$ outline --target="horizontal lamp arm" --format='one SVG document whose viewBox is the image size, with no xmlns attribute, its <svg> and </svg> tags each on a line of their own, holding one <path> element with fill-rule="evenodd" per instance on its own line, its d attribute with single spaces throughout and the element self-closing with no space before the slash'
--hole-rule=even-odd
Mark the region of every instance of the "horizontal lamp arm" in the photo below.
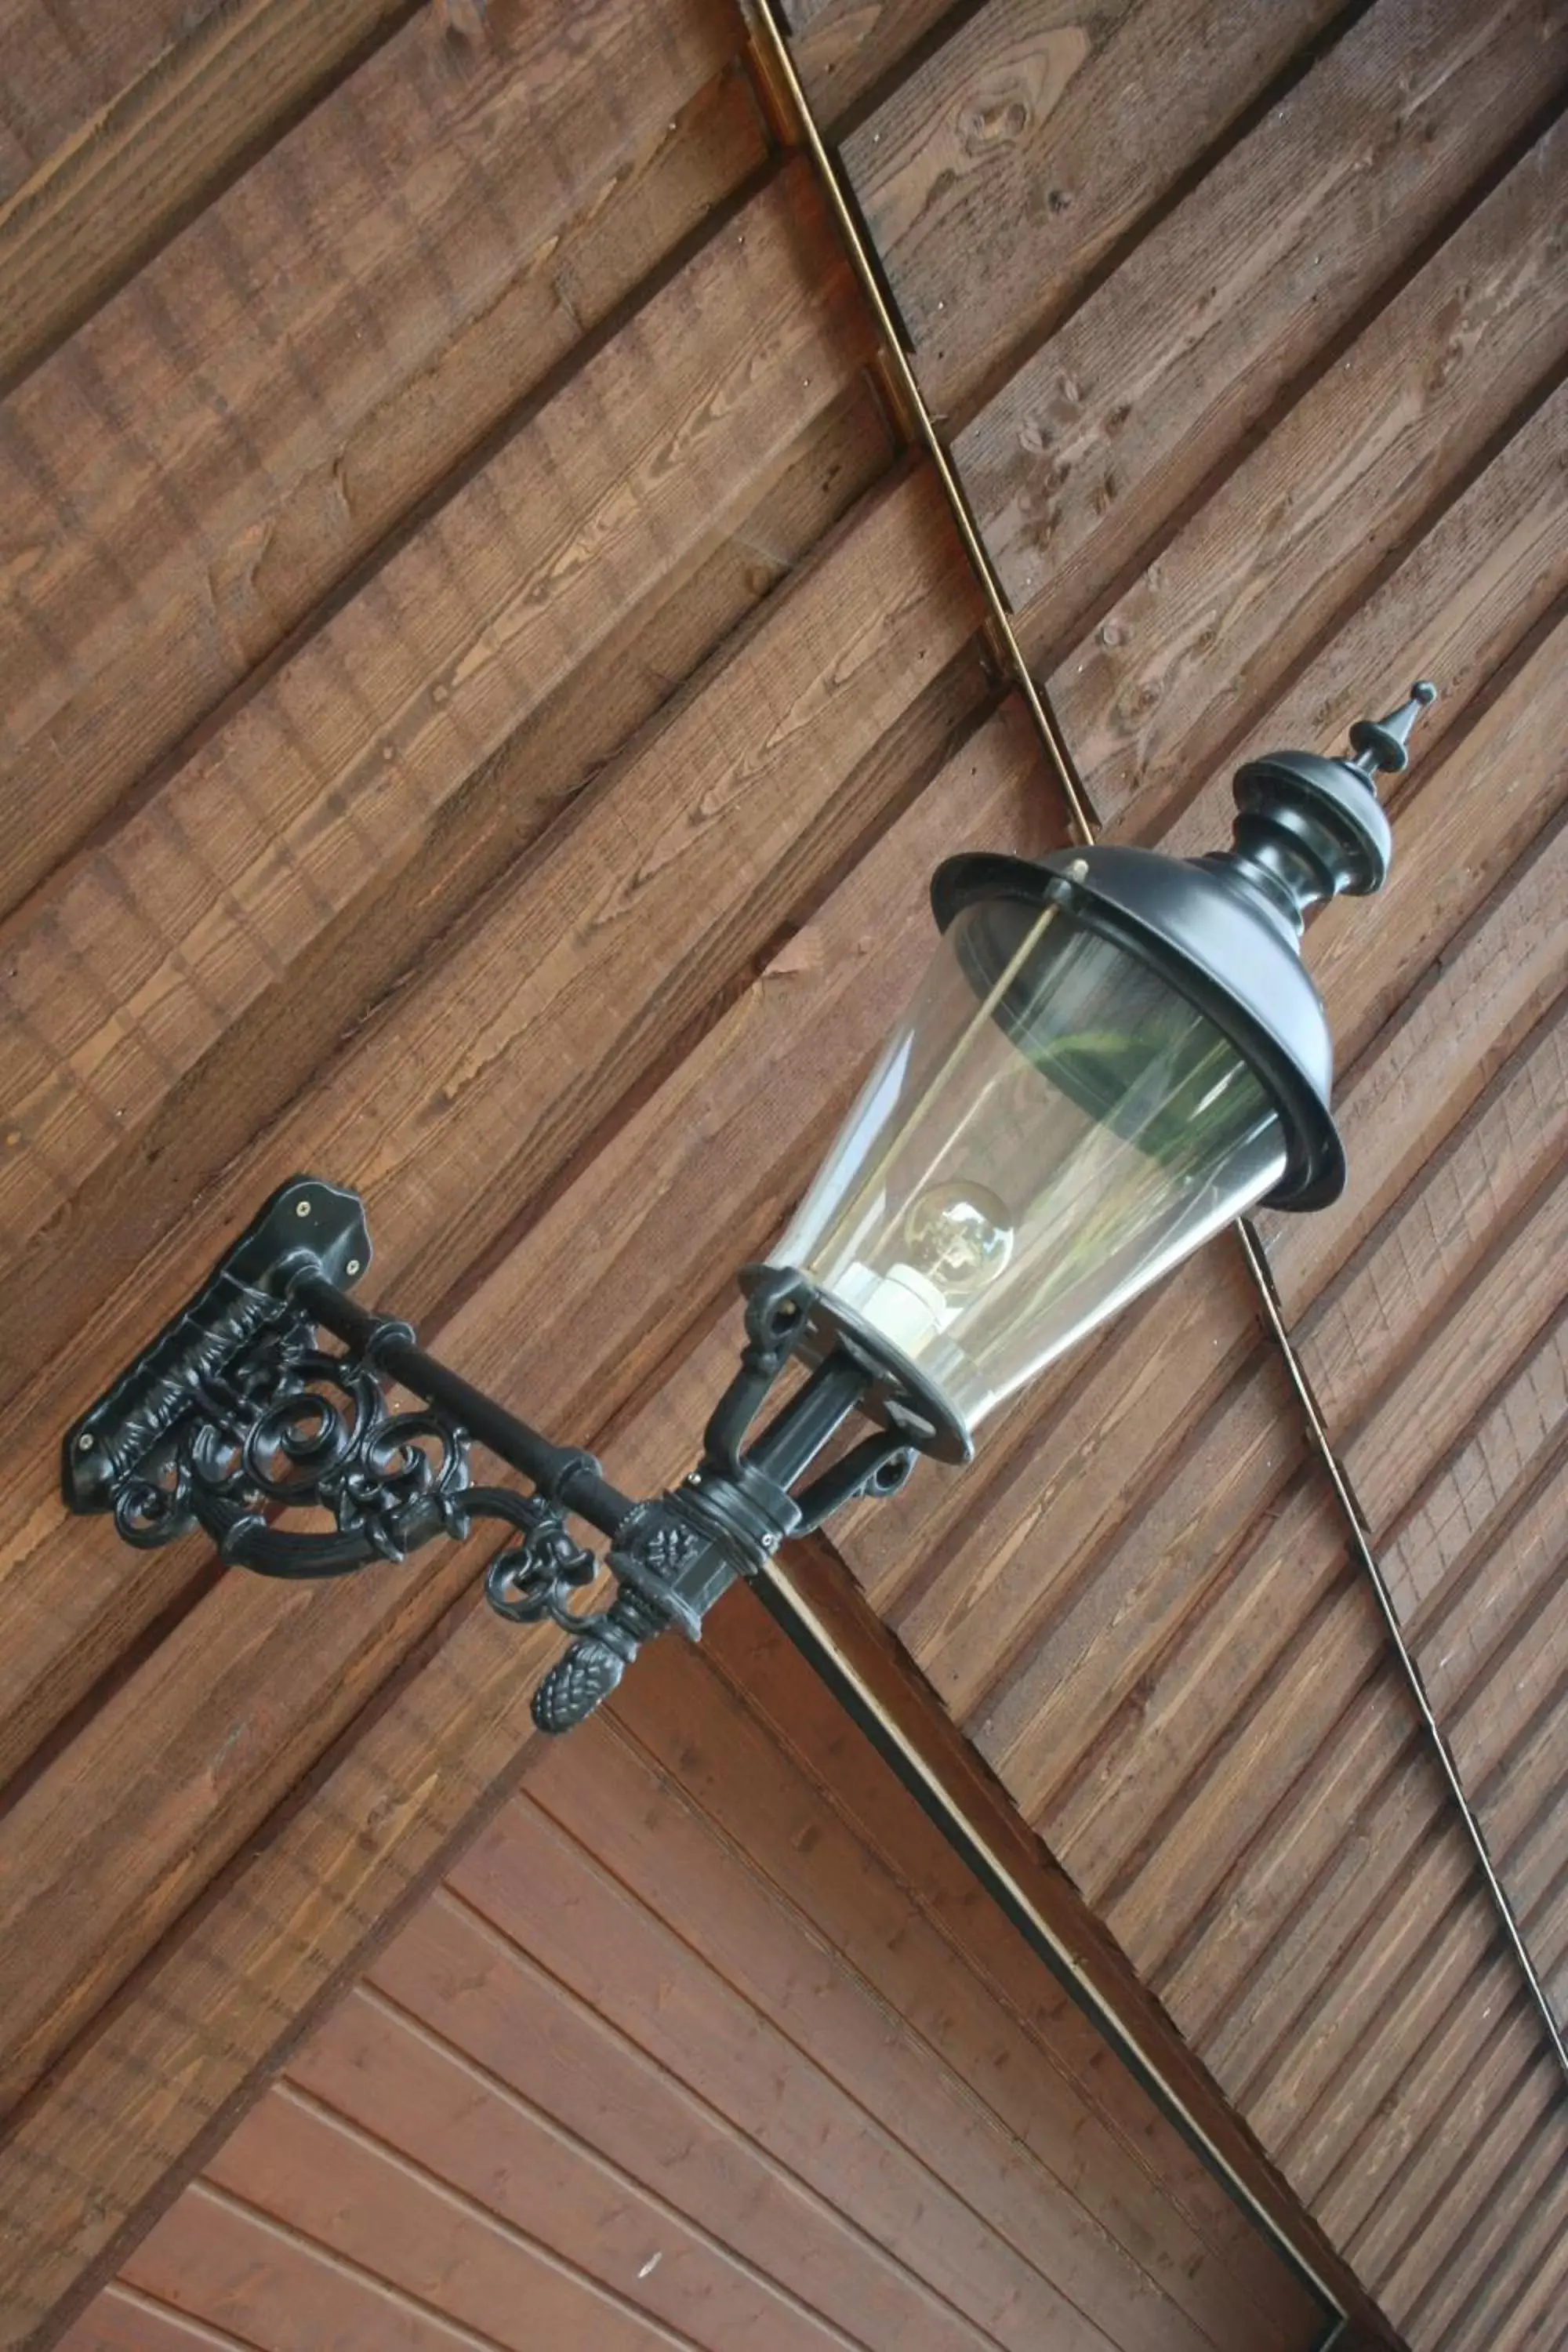
<svg viewBox="0 0 1568 2352">
<path fill-rule="evenodd" d="M 485 1576 L 489 1605 L 512 1622 L 553 1622 L 574 1639 L 534 1697 L 535 1721 L 552 1733 L 581 1720 L 614 1688 L 644 1642 L 672 1625 L 697 1639 L 706 1612 L 736 1578 L 754 1576 L 780 1543 L 863 1493 L 889 1493 L 903 1481 L 931 1425 L 925 1400 L 909 1391 L 906 1372 L 837 1327 L 809 1283 L 788 1270 L 749 1269 L 745 1344 L 736 1374 L 710 1416 L 700 1465 L 674 1491 L 639 1502 L 612 1486 L 591 1453 L 553 1442 L 423 1349 L 407 1322 L 366 1309 L 343 1286 L 365 1271 L 371 1250 L 362 1205 L 354 1194 L 315 1179 L 298 1179 L 276 1194 L 195 1296 L 66 1437 L 63 1489 L 72 1510 L 111 1513 L 122 1538 L 144 1549 L 203 1528 L 226 1565 L 292 1580 L 346 1575 L 380 1559 L 396 1561 L 438 1537 L 466 1539 L 479 1518 L 497 1519 L 510 1533 Z M 797 1496 L 791 1489 L 858 1410 L 878 1424 Z M 474 1442 L 521 1475 L 532 1492 L 474 1484 L 468 1467 Z M 752 1428 L 789 1366 L 799 1359 L 813 1369 L 756 1435 Z M 569 1533 L 568 1513 L 610 1539 L 603 1562 Z M 608 1569 L 616 1591 L 599 1612 L 573 1605 Z M 412 1409 L 393 1406 L 393 1387 L 419 1401 Z M 317 1525 L 286 1524 L 307 1509 Z"/>
</svg>

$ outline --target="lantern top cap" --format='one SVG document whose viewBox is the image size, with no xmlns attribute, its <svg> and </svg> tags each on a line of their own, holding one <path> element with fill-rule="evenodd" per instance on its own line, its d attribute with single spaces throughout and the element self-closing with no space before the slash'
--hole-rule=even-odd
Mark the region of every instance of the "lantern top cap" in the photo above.
<svg viewBox="0 0 1568 2352">
<path fill-rule="evenodd" d="M 1400 774 L 1409 764 L 1408 739 L 1418 717 L 1437 698 L 1438 689 L 1432 681 L 1416 681 L 1406 702 L 1381 721 L 1365 719 L 1356 722 L 1350 730 L 1350 740 L 1354 756 L 1352 763 L 1363 768 L 1370 777 L 1380 772 Z"/>
<path fill-rule="evenodd" d="M 1409 732 L 1437 690 L 1423 680 L 1404 705 L 1382 719 L 1363 719 L 1351 730 L 1352 757 L 1288 750 L 1248 761 L 1235 776 L 1237 818 L 1231 848 L 1188 861 L 1119 844 L 1058 853 L 1039 862 L 986 855 L 950 858 L 932 877 L 933 907 L 944 931 L 964 908 L 989 900 L 1058 901 L 1081 922 L 1121 944 L 1205 1013 L 1245 1055 L 1277 1106 L 1289 1148 L 1288 1167 L 1268 1204 L 1291 1210 L 1323 1206 L 1343 1189 L 1345 1157 L 1329 1109 L 1333 1051 L 1323 1005 L 1300 958 L 1304 915 L 1336 895 L 1374 893 L 1387 877 L 1393 835 L 1373 788 L 1376 773 L 1405 769 Z"/>
<path fill-rule="evenodd" d="M 1256 868 L 1256 878 L 1295 902 L 1285 909 L 1298 921 L 1309 908 L 1338 894 L 1365 895 L 1376 892 L 1387 878 L 1393 853 L 1392 830 L 1376 797 L 1375 778 L 1379 772 L 1401 773 L 1409 764 L 1408 738 L 1417 719 L 1436 697 L 1436 686 L 1420 680 L 1404 705 L 1383 719 L 1361 719 L 1350 729 L 1351 756 L 1334 757 L 1300 749 L 1271 752 L 1244 764 L 1236 776 L 1233 794 L 1241 815 L 1233 853 Z"/>
</svg>

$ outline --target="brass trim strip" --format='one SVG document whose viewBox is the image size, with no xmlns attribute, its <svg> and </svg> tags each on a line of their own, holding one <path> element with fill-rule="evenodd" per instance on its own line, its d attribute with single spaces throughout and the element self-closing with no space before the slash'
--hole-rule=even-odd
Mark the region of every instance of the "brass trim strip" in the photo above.
<svg viewBox="0 0 1568 2352">
<path fill-rule="evenodd" d="M 1481 1825 L 1471 1806 L 1446 1737 L 1426 1689 L 1418 1664 L 1406 1642 L 1391 1592 L 1371 1543 L 1369 1527 L 1347 1472 L 1339 1459 L 1304 1368 L 1288 1329 L 1263 1245 L 1250 1222 L 1244 1218 L 1237 1224 L 1243 1255 L 1308 1427 L 1311 1444 L 1321 1459 L 1345 1519 L 1352 1549 L 1371 1584 L 1381 1613 L 1450 1794 L 1463 1822 L 1497 1914 L 1540 2013 L 1550 2045 L 1568 2078 L 1568 2044 L 1551 2008 L 1509 1896 L 1493 1864 Z"/>
<path fill-rule="evenodd" d="M 985 601 L 991 633 L 1027 709 L 1064 797 L 1076 837 L 1085 846 L 1096 841 L 1098 825 L 1055 717 L 1030 670 L 1015 630 L 1004 590 L 914 373 L 856 212 L 799 80 L 773 0 L 742 0 L 762 39 L 761 70 L 778 110 L 810 153 L 878 329 L 891 394 L 936 472 Z M 1388 1635 L 1496 1911 L 1564 2076 L 1568 2078 L 1568 2050 L 1409 1646 L 1348 1475 L 1340 1462 L 1284 1318 L 1262 1244 L 1247 1220 L 1237 1226 L 1247 1267 L 1306 1422 L 1311 1445 L 1322 1463 L 1343 1516 L 1352 1550 L 1372 1585 Z M 1213 2163 L 1322 2294 L 1330 2293 L 1181 2105 L 1146 2056 L 1141 2058 L 1164 2097 L 1204 2140 Z M 1086 1983 L 1086 1989 L 1107 2017 L 1111 2012 Z M 932 1779 L 910 1750 L 911 1764 Z M 1060 1953 L 1064 1966 L 1076 1968 L 1069 1954 Z M 843 1674 L 858 1681 L 846 1660 Z"/>
<path fill-rule="evenodd" d="M 868 1734 L 961 1853 L 982 1864 L 979 1873 L 1110 2040 L 1121 2049 L 1173 2120 L 1286 2261 L 1322 2301 L 1331 2316 L 1325 2346 L 1338 2341 L 1349 2321 L 1343 2305 L 1284 2226 L 1244 2180 L 1080 1963 L 1060 1939 L 926 1760 L 890 1717 L 775 1560 L 759 1581 L 771 1610 L 793 1638 L 825 1660 Z M 764 47 L 756 60 L 785 135 L 795 130 L 814 163 L 877 327 L 892 399 L 932 464 L 984 597 L 991 634 L 1026 705 L 1068 805 L 1072 830 L 1082 846 L 1093 844 L 1099 829 L 1055 720 L 1015 633 L 1006 599 L 943 443 L 921 394 L 857 216 L 799 80 L 773 0 L 742 0 Z"/>
<path fill-rule="evenodd" d="M 894 400 L 934 467 L 985 601 L 990 631 L 1048 753 L 1068 803 L 1073 831 L 1081 845 L 1089 845 L 1095 838 L 1095 822 L 1052 714 L 1035 681 L 1015 632 L 1006 598 L 954 469 L 921 392 L 853 207 L 845 192 L 837 164 L 816 122 L 774 12 L 775 0 L 746 0 L 768 46 L 768 55 L 762 62 L 771 90 L 796 128 L 813 161 L 879 330 L 882 364 L 890 377 Z"/>
<path fill-rule="evenodd" d="M 969 1870 L 1046 1963 L 1236 2202 L 1248 2213 L 1280 2257 L 1322 2304 L 1330 2324 L 1318 2352 L 1337 2342 L 1349 2318 L 1342 2303 L 1280 2221 L 1249 2187 L 1171 2084 L 1153 2056 L 1033 1900 L 941 1776 L 886 1709 L 776 1558 L 752 1581 L 770 1614 L 830 1687 Z"/>
</svg>

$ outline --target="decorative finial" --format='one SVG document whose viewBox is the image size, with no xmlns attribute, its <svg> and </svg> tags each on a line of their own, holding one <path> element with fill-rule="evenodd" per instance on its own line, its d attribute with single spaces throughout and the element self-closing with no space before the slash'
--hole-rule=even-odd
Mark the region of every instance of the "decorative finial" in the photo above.
<svg viewBox="0 0 1568 2352">
<path fill-rule="evenodd" d="M 1361 767 L 1370 779 L 1379 772 L 1402 773 L 1409 763 L 1408 739 L 1419 713 L 1437 698 L 1437 688 L 1430 680 L 1415 683 L 1405 704 L 1380 721 L 1365 719 L 1357 722 L 1350 729 L 1350 740 L 1355 758 L 1352 764 Z"/>
</svg>

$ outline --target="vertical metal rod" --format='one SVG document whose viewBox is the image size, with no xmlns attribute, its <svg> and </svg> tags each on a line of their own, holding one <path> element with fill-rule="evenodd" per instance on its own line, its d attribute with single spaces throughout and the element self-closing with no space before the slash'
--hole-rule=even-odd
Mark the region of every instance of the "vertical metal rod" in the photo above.
<svg viewBox="0 0 1568 2352">
<path fill-rule="evenodd" d="M 828 1353 L 797 1393 L 778 1412 L 750 1448 L 749 1460 L 780 1486 L 787 1488 L 820 1453 L 857 1407 L 868 1386 L 868 1373 L 844 1352 Z"/>
</svg>

